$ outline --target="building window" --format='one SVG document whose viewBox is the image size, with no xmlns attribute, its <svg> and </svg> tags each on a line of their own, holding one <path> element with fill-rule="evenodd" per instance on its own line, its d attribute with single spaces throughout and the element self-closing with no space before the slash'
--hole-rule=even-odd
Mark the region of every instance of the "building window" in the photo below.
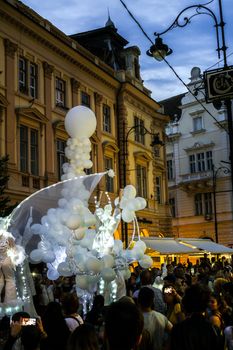
<svg viewBox="0 0 233 350">
<path fill-rule="evenodd" d="M 202 194 L 198 193 L 197 195 L 196 193 L 194 198 L 195 204 L 195 215 L 202 215 L 203 213 L 202 198 Z"/>
<path fill-rule="evenodd" d="M 206 151 L 208 152 L 203 152 L 195 154 L 189 155 L 190 173 L 201 172 L 203 172 L 207 170 L 212 170 L 213 162 L 212 155 L 212 151 Z"/>
<path fill-rule="evenodd" d="M 206 162 L 207 170 L 212 170 L 213 168 L 213 164 L 212 151 L 207 151 L 206 154 Z"/>
<path fill-rule="evenodd" d="M 134 119 L 135 135 L 135 141 L 136 141 L 142 144 L 145 144 L 145 132 L 144 121 L 135 116 Z"/>
<path fill-rule="evenodd" d="M 161 177 L 156 177 L 155 182 L 156 198 L 157 201 L 159 205 L 160 204 L 162 203 L 161 192 Z"/>
<path fill-rule="evenodd" d="M 81 94 L 81 103 L 82 105 L 90 108 L 90 95 L 85 92 L 82 91 Z"/>
<path fill-rule="evenodd" d="M 176 209 L 175 202 L 175 198 L 169 198 L 169 203 L 171 215 L 172 217 L 176 217 Z"/>
<path fill-rule="evenodd" d="M 57 147 L 57 165 L 58 177 L 60 180 L 63 173 L 62 165 L 66 162 L 65 152 L 66 142 L 63 140 L 58 139 L 56 143 Z"/>
<path fill-rule="evenodd" d="M 211 215 L 213 213 L 212 206 L 212 197 L 211 193 L 204 193 L 204 204 L 205 216 L 207 215 Z"/>
<path fill-rule="evenodd" d="M 194 132 L 199 131 L 203 129 L 202 117 L 197 117 L 193 119 L 193 130 Z"/>
<path fill-rule="evenodd" d="M 137 194 L 142 197 L 147 198 L 147 168 L 144 166 L 142 166 L 138 164 L 136 166 L 136 178 Z"/>
<path fill-rule="evenodd" d="M 65 81 L 57 77 L 56 78 L 56 106 L 63 107 L 65 107 L 65 102 L 66 85 Z"/>
<path fill-rule="evenodd" d="M 190 173 L 195 173 L 196 171 L 195 156 L 196 155 L 190 155 L 189 158 L 190 169 Z"/>
<path fill-rule="evenodd" d="M 205 171 L 205 154 L 203 153 L 198 153 L 197 156 L 197 170 L 198 172 L 202 172 Z"/>
<path fill-rule="evenodd" d="M 195 195 L 195 215 L 203 215 L 207 216 L 212 215 L 213 212 L 212 207 L 212 194 L 210 193 L 199 193 Z"/>
<path fill-rule="evenodd" d="M 22 57 L 20 57 L 19 60 L 19 91 L 33 98 L 37 98 L 38 84 L 38 69 L 37 65 L 33 63 Z"/>
<path fill-rule="evenodd" d="M 167 172 L 168 180 L 173 180 L 174 178 L 173 162 L 173 160 L 168 160 L 167 163 Z"/>
<path fill-rule="evenodd" d="M 106 184 L 105 182 L 106 187 L 106 191 L 109 192 L 113 193 L 114 191 L 114 182 L 112 177 L 106 176 L 105 178 L 106 180 Z M 105 168 L 106 170 L 109 169 L 113 169 L 113 159 L 108 157 L 105 157 L 104 160 L 105 164 Z"/>
<path fill-rule="evenodd" d="M 111 113 L 110 113 L 111 111 L 109 106 L 105 105 L 103 105 L 103 131 L 110 133 L 111 133 Z"/>
<path fill-rule="evenodd" d="M 20 171 L 25 173 L 29 173 L 33 175 L 38 176 L 39 174 L 39 155 L 38 134 L 39 136 L 38 130 L 28 128 L 28 127 L 21 125 L 20 128 Z"/>
</svg>

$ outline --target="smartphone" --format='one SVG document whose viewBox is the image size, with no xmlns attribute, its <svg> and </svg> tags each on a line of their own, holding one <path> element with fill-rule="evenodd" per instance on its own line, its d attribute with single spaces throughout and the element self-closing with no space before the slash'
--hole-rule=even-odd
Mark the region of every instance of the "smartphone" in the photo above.
<svg viewBox="0 0 233 350">
<path fill-rule="evenodd" d="M 22 318 L 22 322 L 21 325 L 24 326 L 32 325 L 36 325 L 36 318 Z"/>
<path fill-rule="evenodd" d="M 169 287 L 164 289 L 164 293 L 166 293 L 171 294 L 173 291 L 172 287 Z"/>
</svg>

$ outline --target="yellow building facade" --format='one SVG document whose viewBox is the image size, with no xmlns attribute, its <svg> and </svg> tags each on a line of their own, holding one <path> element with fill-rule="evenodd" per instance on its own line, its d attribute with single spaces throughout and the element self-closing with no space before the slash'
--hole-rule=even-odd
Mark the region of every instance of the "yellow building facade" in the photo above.
<svg viewBox="0 0 233 350">
<path fill-rule="evenodd" d="M 165 139 L 165 126 L 169 118 L 160 112 L 160 105 L 150 97 L 150 91 L 145 88 L 140 77 L 138 62 L 139 50 L 135 47 L 123 49 L 120 55 L 125 67 L 113 67 L 79 43 L 73 36 L 67 36 L 48 21 L 17 0 L 0 0 L 0 15 L 1 19 L 0 36 L 0 156 L 9 155 L 8 170 L 10 177 L 6 194 L 10 196 L 12 203 L 19 202 L 37 190 L 59 181 L 62 171 L 62 165 L 65 161 L 65 144 L 68 137 L 64 128 L 64 117 L 70 108 L 77 105 L 86 105 L 95 112 L 97 120 L 97 129 L 92 138 L 92 150 L 93 172 L 100 172 L 112 167 L 116 175 L 113 179 L 102 180 L 97 191 L 108 191 L 112 198 L 116 197 L 125 184 L 134 184 L 139 195 L 144 196 L 148 202 L 147 208 L 138 214 L 141 232 L 146 235 L 169 235 L 171 231 L 171 218 L 168 204 L 168 200 L 165 147 L 151 146 L 155 133 L 163 143 Z M 124 40 L 117 32 L 116 28 L 109 23 L 96 34 L 104 32 L 125 44 Z M 145 128 L 150 132 L 145 134 Z"/>
</svg>

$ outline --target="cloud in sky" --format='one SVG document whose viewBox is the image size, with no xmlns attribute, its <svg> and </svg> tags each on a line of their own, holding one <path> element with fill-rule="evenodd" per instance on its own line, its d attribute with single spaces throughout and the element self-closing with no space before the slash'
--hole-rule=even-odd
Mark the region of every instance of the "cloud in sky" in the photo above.
<svg viewBox="0 0 233 350">
<path fill-rule="evenodd" d="M 152 91 L 152 95 L 154 99 L 159 100 L 164 99 L 185 91 L 185 89 L 164 61 L 159 63 L 146 55 L 146 51 L 150 48 L 151 44 L 128 14 L 119 0 L 61 0 L 53 1 L 21 0 L 27 5 L 51 22 L 66 34 L 72 34 L 98 28 L 104 26 L 107 20 L 109 8 L 111 18 L 118 29 L 118 33 L 128 40 L 130 45 L 137 45 L 141 51 L 140 66 L 141 64 L 141 74 L 146 87 Z M 181 76 L 186 83 L 189 81 L 190 73 L 193 66 L 199 66 L 202 71 L 215 64 L 218 60 L 216 52 L 216 37 L 213 19 L 209 16 L 203 15 L 193 17 L 190 24 L 183 28 L 176 28 L 164 35 L 163 39 L 173 50 L 173 54 L 168 57 L 169 62 Z M 186 7 L 201 3 L 207 3 L 207 0 L 133 0 L 124 0 L 129 9 L 133 14 L 153 41 L 155 38 L 153 34 L 155 31 L 160 32 L 166 29 L 180 12 Z M 227 52 L 229 54 L 233 52 L 233 11 L 232 0 L 223 0 L 223 9 L 224 19 L 226 23 L 225 29 L 226 39 L 226 43 L 229 48 Z M 219 19 L 218 0 L 213 0 L 213 2 L 207 5 L 215 14 Z M 228 58 L 228 65 L 233 64 L 233 54 Z M 191 14 L 191 12 L 186 12 L 181 19 L 186 15 Z"/>
</svg>

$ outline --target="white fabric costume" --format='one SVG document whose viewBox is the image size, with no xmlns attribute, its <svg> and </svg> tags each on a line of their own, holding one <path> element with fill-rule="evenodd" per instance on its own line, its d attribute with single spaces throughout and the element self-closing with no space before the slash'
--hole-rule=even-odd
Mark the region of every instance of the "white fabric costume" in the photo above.
<svg viewBox="0 0 233 350">
<path fill-rule="evenodd" d="M 14 266 L 10 258 L 7 254 L 8 249 L 12 247 L 13 244 L 14 246 L 14 242 L 13 238 L 7 237 L 0 233 L 0 294 L 1 294 L 4 286 L 5 284 L 5 292 L 4 303 L 7 303 L 11 301 L 16 299 L 16 288 L 14 272 Z"/>
</svg>

